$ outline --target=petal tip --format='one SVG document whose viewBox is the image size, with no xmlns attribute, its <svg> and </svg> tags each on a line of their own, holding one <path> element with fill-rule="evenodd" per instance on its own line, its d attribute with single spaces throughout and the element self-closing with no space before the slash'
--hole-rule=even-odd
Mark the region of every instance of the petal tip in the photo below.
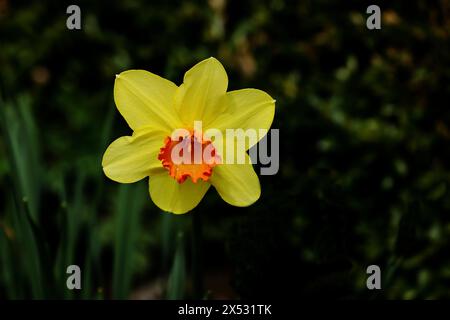
<svg viewBox="0 0 450 320">
<path fill-rule="evenodd" d="M 216 58 L 212 56 L 211 56 L 203 61 L 207 62 L 218 63 L 221 65 L 223 64 Z"/>
</svg>

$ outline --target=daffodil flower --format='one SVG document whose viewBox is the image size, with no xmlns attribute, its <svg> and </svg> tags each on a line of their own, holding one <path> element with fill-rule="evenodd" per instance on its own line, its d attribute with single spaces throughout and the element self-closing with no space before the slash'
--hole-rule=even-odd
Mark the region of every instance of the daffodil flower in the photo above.
<svg viewBox="0 0 450 320">
<path fill-rule="evenodd" d="M 207 139 L 197 139 L 193 126 L 195 121 L 201 121 L 203 129 L 214 128 L 223 132 L 227 129 L 269 129 L 273 120 L 275 109 L 275 101 L 265 92 L 255 89 L 245 89 L 227 92 L 228 78 L 225 70 L 221 63 L 213 57 L 200 62 L 185 73 L 183 82 L 179 87 L 170 81 L 144 70 L 128 70 L 116 76 L 114 88 L 114 97 L 117 108 L 133 131 L 133 135 L 121 137 L 111 143 L 104 154 L 102 164 L 105 175 L 115 181 L 122 183 L 132 183 L 149 176 L 149 196 L 161 210 L 178 214 L 185 213 L 195 208 L 212 185 L 226 202 L 232 205 L 242 207 L 252 205 L 260 196 L 261 191 L 259 180 L 250 161 L 243 164 L 229 164 L 219 160 L 221 156 L 215 149 L 215 142 Z M 187 164 L 174 162 L 170 155 L 173 147 L 187 141 L 192 144 L 199 143 L 202 150 L 209 147 L 213 160 Z M 184 139 L 177 140 L 172 139 L 172 133 L 178 129 L 185 129 L 192 134 Z M 246 150 L 253 145 L 247 145 Z"/>
</svg>

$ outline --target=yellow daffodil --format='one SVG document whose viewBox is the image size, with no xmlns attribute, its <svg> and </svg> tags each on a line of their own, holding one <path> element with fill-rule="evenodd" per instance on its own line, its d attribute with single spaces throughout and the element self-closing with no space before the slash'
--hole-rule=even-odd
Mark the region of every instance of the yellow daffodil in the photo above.
<svg viewBox="0 0 450 320">
<path fill-rule="evenodd" d="M 258 177 L 249 161 L 242 164 L 230 164 L 221 160 L 223 155 L 219 152 L 215 141 L 200 137 L 193 127 L 195 121 L 201 121 L 204 130 L 213 128 L 223 132 L 227 129 L 269 129 L 273 120 L 275 109 L 275 101 L 265 92 L 255 89 L 245 89 L 227 92 L 228 78 L 225 70 L 220 62 L 214 58 L 209 58 L 198 63 L 185 74 L 183 84 L 177 86 L 172 82 L 147 71 L 141 70 L 128 70 L 116 76 L 114 88 L 114 97 L 117 108 L 133 131 L 132 136 L 121 137 L 111 143 L 104 154 L 102 164 L 105 175 L 115 181 L 122 183 L 132 183 L 149 176 L 149 190 L 151 199 L 162 210 L 178 214 L 185 213 L 197 206 L 212 184 L 221 197 L 228 203 L 235 206 L 249 206 L 259 198 L 261 190 Z M 183 141 L 189 144 L 189 153 L 198 144 L 203 151 L 209 148 L 211 159 L 189 164 L 175 162 L 171 157 L 171 150 Z M 178 129 L 186 129 L 190 134 L 183 139 L 173 139 L 172 133 Z M 246 149 L 253 146 L 247 143 Z"/>
</svg>

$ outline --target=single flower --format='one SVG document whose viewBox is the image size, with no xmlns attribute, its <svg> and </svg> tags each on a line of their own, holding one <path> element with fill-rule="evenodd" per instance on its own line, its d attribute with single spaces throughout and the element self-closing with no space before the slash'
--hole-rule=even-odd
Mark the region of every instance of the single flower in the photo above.
<svg viewBox="0 0 450 320">
<path fill-rule="evenodd" d="M 243 164 L 229 164 L 224 161 L 215 141 L 202 137 L 202 132 L 194 132 L 194 121 L 201 121 L 203 131 L 213 127 L 223 133 L 227 129 L 269 129 L 273 120 L 275 109 L 275 101 L 265 92 L 255 89 L 245 89 L 227 92 L 228 78 L 225 70 L 220 62 L 213 57 L 200 62 L 185 73 L 183 82 L 179 87 L 170 81 L 144 70 L 128 70 L 116 76 L 114 88 L 114 97 L 117 108 L 133 131 L 132 136 L 120 137 L 109 145 L 103 157 L 102 164 L 105 175 L 115 181 L 122 183 L 132 183 L 149 176 L 149 190 L 151 199 L 162 210 L 178 214 L 185 213 L 197 206 L 211 185 L 228 204 L 241 207 L 251 205 L 259 198 L 261 190 L 258 178 L 245 152 L 247 161 Z M 174 148 L 183 146 L 178 143 L 188 147 L 189 152 L 198 146 L 203 151 L 208 150 L 212 158 L 199 162 L 186 164 L 173 161 L 170 153 Z M 178 129 L 185 129 L 189 134 L 179 139 L 173 139 L 172 133 Z M 193 153 L 185 155 L 189 158 L 193 157 Z M 250 148 L 253 144 L 247 144 L 246 149 Z"/>
</svg>

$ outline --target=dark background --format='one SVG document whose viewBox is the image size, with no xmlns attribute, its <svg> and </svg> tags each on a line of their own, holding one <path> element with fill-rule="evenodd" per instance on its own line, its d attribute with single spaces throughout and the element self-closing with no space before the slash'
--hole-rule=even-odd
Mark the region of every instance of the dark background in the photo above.
<svg viewBox="0 0 450 320">
<path fill-rule="evenodd" d="M 312 1 L 223 1 L 20 1 L 0 0 L 0 115 L 2 127 L 0 139 L 0 299 L 31 298 L 137 298 L 150 299 L 194 297 L 193 270 L 203 273 L 205 298 L 273 298 L 328 297 L 334 299 L 423 299 L 450 298 L 449 156 L 450 1 L 376 2 L 324 0 Z M 220 60 L 229 74 L 229 90 L 251 87 L 266 91 L 277 100 L 275 118 L 272 128 L 280 128 L 280 170 L 276 176 L 261 176 L 262 196 L 256 204 L 245 209 L 228 206 L 212 188 L 193 213 L 177 216 L 161 212 L 150 200 L 146 181 L 124 186 L 107 179 L 101 170 L 101 158 L 108 144 L 118 137 L 132 133 L 115 108 L 113 98 L 114 75 L 128 69 L 146 69 L 180 84 L 184 73 L 197 62 L 212 55 Z M 66 290 L 66 266 L 77 263 L 82 269 L 82 291 Z M 76 3 L 82 10 L 82 31 L 66 29 L 67 5 Z M 366 267 L 372 264 L 381 266 L 382 290 L 366 290 Z M 366 29 L 367 5 L 378 4 L 382 12 L 382 30 Z M 201 253 L 192 249 L 192 217 L 202 222 Z"/>
</svg>

